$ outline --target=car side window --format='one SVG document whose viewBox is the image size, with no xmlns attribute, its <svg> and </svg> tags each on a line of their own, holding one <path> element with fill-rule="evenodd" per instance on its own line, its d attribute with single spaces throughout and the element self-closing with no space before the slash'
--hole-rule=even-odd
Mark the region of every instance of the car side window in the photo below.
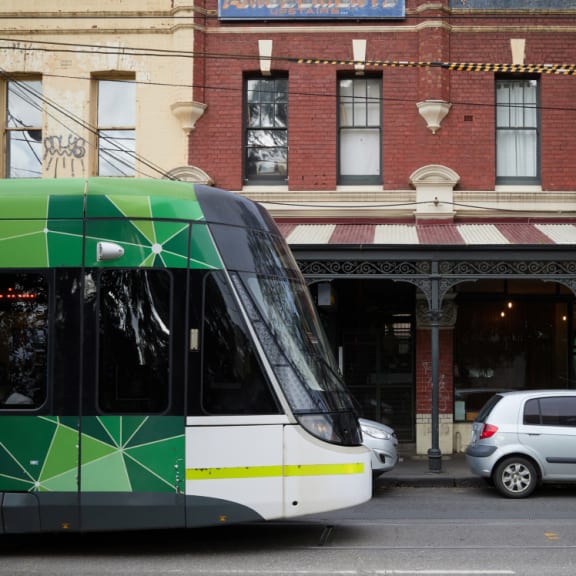
<svg viewBox="0 0 576 576">
<path fill-rule="evenodd" d="M 548 398 L 532 399 L 526 402 L 524 410 L 524 424 L 531 424 L 551 426 L 576 427 L 576 398 L 572 397 L 546 397 Z"/>
<path fill-rule="evenodd" d="M 525 404 L 524 409 L 523 424 L 528 425 L 541 425 L 539 399 L 529 399 Z"/>
</svg>

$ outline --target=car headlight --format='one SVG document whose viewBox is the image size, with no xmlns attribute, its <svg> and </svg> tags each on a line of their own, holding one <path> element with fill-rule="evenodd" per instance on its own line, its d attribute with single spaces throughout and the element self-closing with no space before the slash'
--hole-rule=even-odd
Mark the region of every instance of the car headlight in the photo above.
<svg viewBox="0 0 576 576">
<path fill-rule="evenodd" d="M 389 440 L 393 437 L 391 434 L 378 428 L 368 425 L 361 424 L 361 430 L 363 434 L 379 439 Z"/>
</svg>

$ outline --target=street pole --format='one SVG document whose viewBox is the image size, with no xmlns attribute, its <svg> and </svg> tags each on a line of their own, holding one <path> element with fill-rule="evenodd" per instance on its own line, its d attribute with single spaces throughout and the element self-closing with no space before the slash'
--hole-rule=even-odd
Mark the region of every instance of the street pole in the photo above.
<svg viewBox="0 0 576 576">
<path fill-rule="evenodd" d="M 432 273 L 436 272 L 431 279 L 431 297 L 430 308 L 431 342 L 432 378 L 431 437 L 431 447 L 428 451 L 428 456 L 429 470 L 432 472 L 442 472 L 442 455 L 439 446 L 439 332 L 441 313 L 441 308 L 439 284 L 440 280 L 436 267 L 438 263 L 434 262 Z"/>
</svg>

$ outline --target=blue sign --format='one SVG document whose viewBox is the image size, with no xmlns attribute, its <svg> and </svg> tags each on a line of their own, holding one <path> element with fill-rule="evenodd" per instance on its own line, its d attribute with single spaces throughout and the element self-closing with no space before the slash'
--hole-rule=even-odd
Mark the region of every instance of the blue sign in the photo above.
<svg viewBox="0 0 576 576">
<path fill-rule="evenodd" d="M 552 9 L 571 10 L 573 11 L 576 7 L 574 0 L 450 0 L 450 7 L 457 9 L 461 8 L 469 10 L 471 9 L 510 10 L 547 10 Z"/>
<path fill-rule="evenodd" d="M 218 15 L 221 20 L 262 20 L 319 19 L 396 19 L 405 17 L 405 0 L 218 0 Z"/>
</svg>

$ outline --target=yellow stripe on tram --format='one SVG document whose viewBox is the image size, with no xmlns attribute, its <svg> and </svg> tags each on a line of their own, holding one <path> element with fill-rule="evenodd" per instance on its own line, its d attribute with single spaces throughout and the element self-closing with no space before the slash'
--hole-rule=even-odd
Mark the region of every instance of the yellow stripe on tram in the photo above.
<svg viewBox="0 0 576 576">
<path fill-rule="evenodd" d="M 299 465 L 277 466 L 257 466 L 237 467 L 215 468 L 190 468 L 186 470 L 186 480 L 192 480 L 228 479 L 251 478 L 257 478 L 291 476 L 291 477 L 300 476 L 340 475 L 361 474 L 364 472 L 364 463 L 347 463 L 345 464 L 319 464 Z"/>
</svg>

